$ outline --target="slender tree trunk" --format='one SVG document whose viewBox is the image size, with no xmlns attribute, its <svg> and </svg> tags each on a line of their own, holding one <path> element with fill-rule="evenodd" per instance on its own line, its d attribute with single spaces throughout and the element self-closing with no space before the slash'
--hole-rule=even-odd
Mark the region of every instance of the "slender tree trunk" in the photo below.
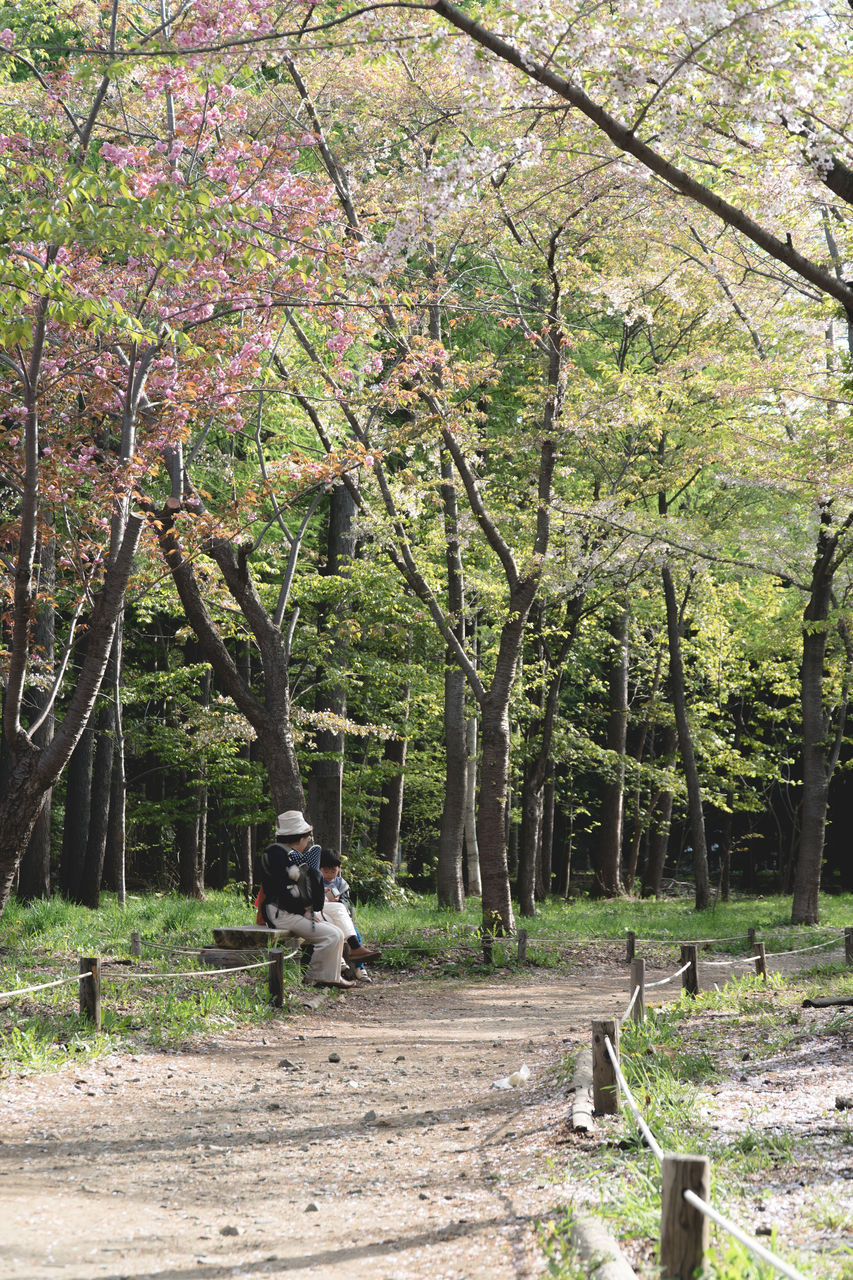
<svg viewBox="0 0 853 1280">
<path fill-rule="evenodd" d="M 106 698 L 98 705 L 96 717 L 95 746 L 90 797 L 90 815 L 84 863 L 80 889 L 80 902 L 95 910 L 100 904 L 100 890 L 108 837 L 109 806 L 111 797 L 114 748 L 115 704 L 111 698 Z"/>
<path fill-rule="evenodd" d="M 453 653 L 448 652 L 445 659 L 444 704 L 445 776 L 444 800 L 440 825 L 437 873 L 438 905 L 459 911 L 465 906 L 462 866 L 467 774 L 466 719 L 466 683 L 464 673 L 455 661 Z M 449 616 L 455 620 L 454 632 L 460 645 L 465 644 L 464 605 L 464 587 L 458 535 L 458 504 L 451 460 L 446 449 L 441 449 L 439 455 L 445 538 L 445 556 L 447 579 L 447 608 Z M 436 340 L 441 340 L 438 308 L 432 308 L 431 333 Z"/>
<path fill-rule="evenodd" d="M 71 756 L 66 773 L 65 810 L 59 879 L 62 892 L 67 899 L 76 902 L 81 901 L 84 860 L 89 837 L 89 828 L 91 809 L 91 787 L 94 750 L 94 727 L 88 723 Z"/>
<path fill-rule="evenodd" d="M 317 732 L 317 758 L 311 764 L 308 786 L 308 801 L 315 837 L 319 844 L 339 850 L 343 844 L 342 785 L 345 756 L 345 736 L 342 730 L 324 729 Z M 347 694 L 344 679 L 348 666 L 349 635 L 333 612 L 331 623 L 325 610 L 318 624 L 330 633 L 331 648 L 315 695 L 315 709 L 319 712 L 330 712 L 344 719 L 347 713 Z M 353 495 L 342 485 L 332 488 L 329 500 L 329 522 L 325 576 L 346 578 L 357 551 L 354 521 L 356 505 Z"/>
<path fill-rule="evenodd" d="M 47 792 L 21 863 L 18 881 L 18 895 L 23 901 L 50 897 L 51 885 L 52 787 Z M 55 611 L 53 603 L 55 584 L 55 543 L 48 534 L 41 538 L 39 561 L 40 583 L 44 601 L 39 610 L 33 636 L 33 643 L 40 656 L 44 671 L 52 675 L 54 671 L 55 643 Z M 37 748 L 43 748 L 52 740 L 55 716 L 51 708 L 41 728 L 32 736 Z M 34 717 L 45 708 L 46 696 L 39 691 L 28 691 L 28 700 Z"/>
<path fill-rule="evenodd" d="M 465 818 L 467 766 L 465 698 L 465 675 L 448 655 L 445 671 L 444 718 L 444 735 L 446 759 L 444 798 L 440 828 L 437 873 L 437 893 L 439 905 L 459 912 L 464 908 L 464 895 L 462 869 L 462 848 Z"/>
<path fill-rule="evenodd" d="M 397 737 L 388 739 L 384 746 L 384 761 L 393 768 L 393 773 L 383 782 L 377 834 L 377 856 L 388 863 L 396 870 L 400 863 L 400 831 L 403 805 L 407 744 L 405 731 Z"/>
<path fill-rule="evenodd" d="M 552 861 L 554 837 L 555 791 L 553 775 L 553 762 L 549 762 L 548 774 L 543 793 L 543 801 L 542 832 L 540 842 L 540 853 L 537 863 L 537 876 L 536 893 L 537 901 L 545 901 L 551 893 L 552 869 Z"/>
<path fill-rule="evenodd" d="M 482 912 L 483 926 L 488 932 L 509 934 L 514 931 L 514 916 L 510 893 L 506 834 L 509 774 L 510 731 L 508 711 L 508 698 L 487 696 L 482 707 L 482 751 L 480 801 L 478 809 L 477 835 L 482 881 Z"/>
<path fill-rule="evenodd" d="M 614 642 L 609 669 L 609 711 L 607 731 L 607 746 L 610 753 L 618 758 L 615 775 L 605 786 L 602 810 L 602 820 L 599 841 L 598 869 L 596 873 L 597 891 L 605 897 L 616 897 L 622 892 L 621 866 L 624 806 L 625 753 L 627 738 L 628 695 L 628 612 L 624 609 L 613 623 L 611 631 Z"/>
<path fill-rule="evenodd" d="M 680 753 L 684 769 L 688 795 L 695 888 L 695 905 L 697 910 L 705 909 L 710 904 L 710 888 L 706 839 L 701 788 L 687 710 L 687 697 L 681 645 L 681 624 L 670 565 L 665 561 L 661 569 L 667 613 L 667 629 L 670 657 L 670 677 Z"/>
<path fill-rule="evenodd" d="M 536 909 L 536 870 L 541 839 L 542 813 L 542 789 L 538 783 L 537 761 L 528 760 L 524 768 L 521 805 L 522 813 L 520 850 L 517 880 L 517 891 L 520 915 L 527 917 L 535 916 Z"/>
<path fill-rule="evenodd" d="M 108 872 L 110 885 L 116 893 L 118 904 L 124 906 L 126 902 L 126 756 L 121 695 L 124 649 L 123 645 L 124 623 L 122 615 L 118 622 L 114 644 L 116 659 L 113 684 L 109 692 L 114 704 L 114 722 L 115 744 L 111 785 L 106 865 Z"/>
<path fill-rule="evenodd" d="M 478 721 L 476 716 L 469 716 L 466 725 L 466 796 L 464 838 L 467 876 L 467 891 L 469 896 L 481 896 L 482 890 L 476 830 L 478 753 L 477 741 L 478 735 Z"/>
<path fill-rule="evenodd" d="M 826 761 L 828 725 L 823 692 L 828 619 L 832 581 L 824 578 L 813 582 L 812 594 L 805 612 L 801 677 L 801 706 L 803 739 L 802 756 L 803 779 L 799 844 L 797 853 L 792 912 L 792 923 L 817 924 L 819 919 L 819 890 L 824 848 L 829 781 Z"/>
</svg>

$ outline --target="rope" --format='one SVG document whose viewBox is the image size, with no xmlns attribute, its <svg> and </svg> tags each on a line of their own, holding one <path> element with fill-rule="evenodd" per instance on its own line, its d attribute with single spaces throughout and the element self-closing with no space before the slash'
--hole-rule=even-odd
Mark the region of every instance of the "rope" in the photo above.
<svg viewBox="0 0 853 1280">
<path fill-rule="evenodd" d="M 638 995 L 640 991 L 640 988 L 638 984 L 634 989 L 627 1007 L 620 1021 L 625 1022 L 628 1018 L 636 1001 Z"/>
<path fill-rule="evenodd" d="M 685 971 L 691 967 L 691 963 L 689 960 L 674 973 L 668 977 L 654 982 L 644 984 L 647 988 L 665 985 L 682 975 Z"/>
<path fill-rule="evenodd" d="M 91 970 L 84 973 L 48 982 L 22 988 L 18 988 L 4 992 L 0 992 L 0 999 L 7 998 L 49 988 L 55 987 L 77 981 L 78 982 L 93 975 Z"/>
<path fill-rule="evenodd" d="M 695 1208 L 710 1218 L 736 1238 L 742 1244 L 762 1260 L 773 1266 L 790 1280 L 808 1280 L 805 1276 L 791 1265 L 786 1263 L 757 1242 L 753 1240 L 732 1222 L 720 1214 L 688 1188 L 683 1191 L 683 1198 Z"/>
<path fill-rule="evenodd" d="M 707 967 L 726 967 L 737 964 L 748 964 L 753 963 L 761 958 L 759 953 L 749 957 L 732 957 L 728 959 L 715 961 L 707 960 L 702 961 L 703 965 Z M 785 954 L 783 953 L 772 953 L 775 954 Z M 765 958 L 770 959 L 770 955 Z"/>
<path fill-rule="evenodd" d="M 642 1116 L 633 1097 L 622 1072 L 611 1043 L 609 1037 L 605 1035 L 604 1041 L 606 1049 L 630 1109 L 649 1147 L 661 1165 L 664 1153 Z"/>
<path fill-rule="evenodd" d="M 814 950 L 821 949 L 831 946 L 835 946 L 839 945 L 838 940 L 829 940 L 829 941 L 801 948 L 786 951 L 774 952 L 770 958 L 781 956 L 799 954 Z"/>
</svg>

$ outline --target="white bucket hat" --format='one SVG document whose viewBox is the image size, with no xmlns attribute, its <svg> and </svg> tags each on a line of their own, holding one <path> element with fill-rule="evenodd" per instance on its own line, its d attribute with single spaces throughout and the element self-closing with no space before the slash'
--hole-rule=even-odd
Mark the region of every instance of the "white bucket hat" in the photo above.
<svg viewBox="0 0 853 1280">
<path fill-rule="evenodd" d="M 307 822 L 302 812 L 297 810 L 288 810 L 278 815 L 277 822 L 276 836 L 297 838 L 311 833 L 312 829 L 311 824 Z"/>
</svg>

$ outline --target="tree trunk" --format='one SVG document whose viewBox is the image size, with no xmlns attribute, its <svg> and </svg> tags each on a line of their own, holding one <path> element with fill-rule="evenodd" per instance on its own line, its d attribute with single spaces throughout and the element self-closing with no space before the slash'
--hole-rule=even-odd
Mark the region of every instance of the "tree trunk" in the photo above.
<svg viewBox="0 0 853 1280">
<path fill-rule="evenodd" d="M 51 897 L 51 874 L 52 788 L 47 791 L 30 840 L 21 862 L 18 880 L 18 895 L 23 901 Z M 53 603 L 55 584 L 55 544 L 51 536 L 43 536 L 40 543 L 40 576 L 44 602 L 39 609 L 33 635 L 33 644 L 40 656 L 45 672 L 52 675 L 54 671 L 55 641 L 55 611 Z M 53 737 L 55 715 L 51 707 L 41 727 L 33 736 L 37 747 L 44 748 Z M 27 701 L 35 718 L 45 707 L 47 695 L 39 690 L 27 690 Z"/>
<path fill-rule="evenodd" d="M 478 721 L 476 716 L 469 716 L 466 726 L 466 794 L 464 839 L 467 880 L 467 892 L 469 896 L 481 896 L 482 890 L 476 830 L 478 753 L 477 743 L 478 733 Z"/>
<path fill-rule="evenodd" d="M 446 760 L 444 798 L 440 828 L 437 873 L 437 894 L 439 906 L 461 911 L 464 906 L 464 893 L 462 871 L 462 848 L 465 818 L 467 763 L 465 697 L 465 675 L 448 654 L 445 671 L 444 730 Z"/>
<path fill-rule="evenodd" d="M 98 705 L 90 798 L 90 816 L 79 899 L 82 904 L 96 910 L 100 904 L 101 882 L 107 845 L 109 813 L 112 785 L 114 747 L 115 705 L 111 698 L 106 698 Z"/>
<path fill-rule="evenodd" d="M 602 809 L 602 820 L 598 848 L 597 890 L 602 896 L 615 897 L 622 893 L 621 867 L 624 806 L 625 755 L 627 736 L 628 697 L 628 612 L 624 609 L 613 622 L 611 632 L 614 641 L 609 670 L 609 712 L 607 730 L 607 746 L 610 753 L 618 758 L 614 776 L 605 786 Z"/>
<path fill-rule="evenodd" d="M 84 730 L 71 756 L 66 773 L 65 810 L 59 876 L 61 891 L 68 900 L 80 903 L 83 878 L 83 870 L 88 839 L 91 808 L 91 788 L 94 751 L 94 727 L 89 723 Z"/>
<path fill-rule="evenodd" d="M 802 752 L 802 801 L 800 809 L 800 834 L 796 863 L 791 923 L 816 924 L 819 918 L 819 890 L 824 847 L 830 771 L 827 767 L 827 739 L 829 724 L 824 705 L 824 669 L 827 641 L 827 630 L 834 574 L 833 556 L 838 538 L 829 532 L 830 512 L 825 507 L 812 574 L 810 597 L 804 612 L 801 678 Z"/>
<path fill-rule="evenodd" d="M 0 798 L 0 915 L 9 897 L 23 851 L 26 847 L 48 791 L 65 767 L 88 721 L 102 682 L 139 539 L 141 519 L 131 516 L 113 521 L 122 531 L 113 538 L 118 550 L 111 558 L 88 623 L 86 651 L 77 673 L 77 679 L 61 720 L 57 722 L 50 743 L 41 748 L 31 741 L 19 722 L 19 709 L 8 696 L 4 705 L 4 734 L 13 758 L 6 789 Z"/>
<path fill-rule="evenodd" d="M 514 916 L 510 893 L 506 831 L 509 771 L 510 734 L 507 693 L 506 698 L 487 696 L 482 707 L 482 751 L 480 801 L 478 809 L 477 835 L 482 881 L 482 926 L 487 932 L 509 934 L 514 931 Z"/>
<path fill-rule="evenodd" d="M 543 794 L 542 825 L 539 856 L 537 863 L 536 901 L 545 901 L 551 892 L 552 870 L 552 860 L 554 837 L 555 789 L 553 777 L 553 762 L 549 762 L 548 775 Z"/>
<path fill-rule="evenodd" d="M 710 889 L 706 839 L 701 788 L 687 710 L 687 697 L 681 645 L 681 624 L 670 565 L 665 561 L 661 569 L 667 613 L 667 629 L 670 658 L 670 679 L 680 752 L 685 773 L 693 850 L 693 864 L 695 887 L 695 905 L 697 910 L 705 909 L 710 904 Z"/>
<path fill-rule="evenodd" d="M 316 734 L 317 759 L 311 762 L 307 793 L 316 843 L 339 850 L 343 847 L 342 802 L 342 784 L 345 755 L 345 736 L 342 730 L 322 729 Z M 334 486 L 329 497 L 329 521 L 325 575 L 346 577 L 357 550 L 354 523 L 356 504 L 354 498 L 344 486 Z M 347 713 L 347 692 L 343 679 L 348 668 L 349 637 L 345 628 L 340 626 L 333 615 L 331 630 L 331 650 L 318 683 L 314 709 L 345 718 Z M 324 610 L 317 624 L 322 628 L 328 628 L 328 611 Z"/>
<path fill-rule="evenodd" d="M 205 548 L 216 562 L 228 588 L 257 641 L 262 677 L 262 694 L 258 697 L 241 674 L 209 613 L 197 581 L 191 560 L 184 556 L 174 526 L 177 504 L 171 503 L 159 515 L 157 533 L 161 551 L 170 570 L 188 620 L 224 691 L 230 696 L 255 730 L 258 750 L 269 777 L 273 813 L 290 809 L 307 810 L 292 733 L 289 679 L 289 647 L 278 621 L 269 615 L 260 598 L 249 571 L 247 548 L 237 548 L 226 538 L 212 538 Z"/>
<path fill-rule="evenodd" d="M 541 839 L 542 813 L 542 789 L 538 784 L 536 761 L 527 761 L 524 768 L 521 802 L 522 814 L 519 862 L 517 878 L 517 891 L 520 915 L 527 917 L 535 916 L 536 909 L 536 870 Z"/>
<path fill-rule="evenodd" d="M 398 737 L 388 739 L 384 746 L 384 760 L 395 769 L 391 776 L 383 782 L 377 834 L 377 856 L 388 863 L 396 870 L 400 863 L 400 832 L 403 804 L 407 742 L 406 734 L 402 731 Z M 405 702 L 408 708 L 408 695 Z"/>
</svg>

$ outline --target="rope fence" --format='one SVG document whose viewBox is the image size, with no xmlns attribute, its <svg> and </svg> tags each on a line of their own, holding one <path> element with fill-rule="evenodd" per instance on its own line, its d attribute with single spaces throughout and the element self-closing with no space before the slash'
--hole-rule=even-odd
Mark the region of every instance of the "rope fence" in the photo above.
<svg viewBox="0 0 853 1280">
<path fill-rule="evenodd" d="M 0 999 L 4 999 L 11 998 L 37 991 L 81 981 L 87 977 L 91 977 L 91 971 L 51 981 L 14 989 L 0 993 Z"/>
<path fill-rule="evenodd" d="M 808 1280 L 802 1273 L 752 1238 L 733 1222 L 712 1207 L 705 1196 L 700 1196 L 684 1182 L 697 1177 L 705 1185 L 709 1180 L 708 1158 L 666 1154 L 643 1117 L 622 1071 L 618 1053 L 609 1035 L 604 1033 L 603 1042 L 614 1079 L 601 1087 L 609 1091 L 616 1105 L 610 1111 L 618 1111 L 618 1103 L 623 1096 L 645 1142 L 655 1158 L 661 1171 L 661 1260 L 665 1274 L 689 1280 L 702 1265 L 708 1244 L 707 1230 L 700 1224 L 709 1218 L 739 1241 L 745 1248 L 790 1280 Z M 683 1201 L 689 1203 L 699 1215 L 699 1224 L 679 1208 Z M 595 1039 L 600 1023 L 593 1022 L 593 1065 L 595 1070 Z"/>
</svg>

